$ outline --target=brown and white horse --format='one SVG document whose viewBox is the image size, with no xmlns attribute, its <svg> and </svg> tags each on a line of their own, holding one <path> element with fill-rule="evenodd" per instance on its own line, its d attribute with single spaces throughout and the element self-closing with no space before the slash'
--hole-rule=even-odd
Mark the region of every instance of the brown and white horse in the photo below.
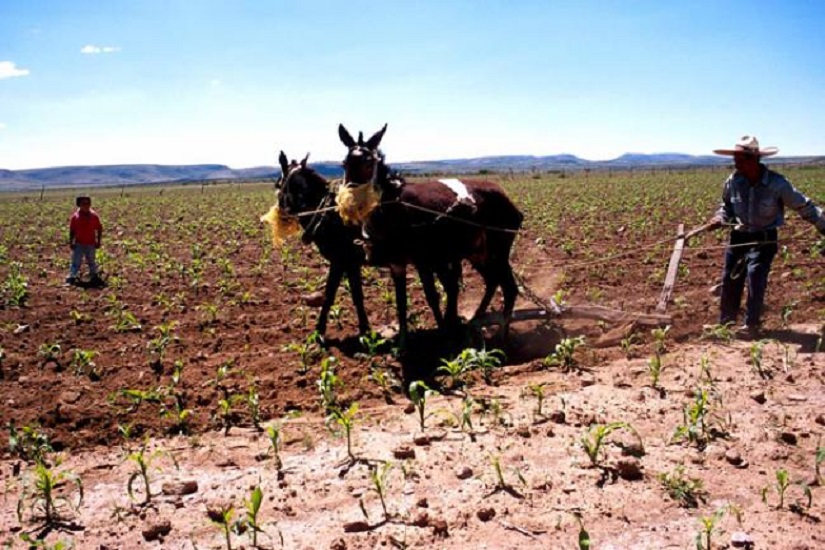
<svg viewBox="0 0 825 550">
<path fill-rule="evenodd" d="M 473 318 L 478 317 L 486 311 L 497 288 L 501 287 L 504 299 L 504 335 L 513 311 L 518 289 L 509 260 L 511 249 L 524 216 L 495 182 L 448 179 L 410 183 L 390 172 L 378 147 L 386 130 L 386 125 L 365 142 L 361 132 L 356 141 L 343 125 L 339 125 L 339 138 L 348 149 L 344 164 L 346 185 L 374 184 L 380 189 L 381 200 L 363 225 L 368 263 L 389 266 L 395 287 L 400 339 L 406 338 L 406 268 L 411 263 L 422 273 L 438 273 L 448 297 L 444 320 L 448 327 L 458 324 L 458 297 L 462 260 L 468 260 L 485 281 L 485 292 Z M 438 295 L 428 298 L 428 302 L 438 304 Z"/>
</svg>

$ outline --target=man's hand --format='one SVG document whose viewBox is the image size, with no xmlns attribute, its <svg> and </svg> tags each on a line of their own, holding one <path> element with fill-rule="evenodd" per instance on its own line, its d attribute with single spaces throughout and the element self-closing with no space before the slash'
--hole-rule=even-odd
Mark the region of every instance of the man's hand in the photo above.
<svg viewBox="0 0 825 550">
<path fill-rule="evenodd" d="M 724 220 L 719 216 L 714 216 L 708 221 L 707 226 L 708 230 L 713 230 L 718 229 L 723 226 Z"/>
</svg>

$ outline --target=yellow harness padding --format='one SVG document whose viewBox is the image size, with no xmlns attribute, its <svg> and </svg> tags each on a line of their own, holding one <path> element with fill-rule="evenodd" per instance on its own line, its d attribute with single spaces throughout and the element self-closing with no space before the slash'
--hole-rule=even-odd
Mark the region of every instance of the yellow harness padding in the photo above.
<svg viewBox="0 0 825 550">
<path fill-rule="evenodd" d="M 282 212 L 276 202 L 265 215 L 261 216 L 260 220 L 270 225 L 272 236 L 273 246 L 281 246 L 286 238 L 290 237 L 298 233 L 302 229 L 297 217 L 288 215 Z"/>
<path fill-rule="evenodd" d="M 341 186 L 336 195 L 336 209 L 344 222 L 350 225 L 363 225 L 372 211 L 376 208 L 380 201 L 380 192 L 378 188 L 375 184 L 369 183 L 353 187 Z"/>
</svg>

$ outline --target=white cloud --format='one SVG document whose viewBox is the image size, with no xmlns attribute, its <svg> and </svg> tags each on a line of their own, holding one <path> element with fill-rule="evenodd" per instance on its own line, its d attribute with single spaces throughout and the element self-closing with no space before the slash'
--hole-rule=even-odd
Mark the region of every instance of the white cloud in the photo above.
<svg viewBox="0 0 825 550">
<path fill-rule="evenodd" d="M 2 122 L 0 122 L 0 130 L 2 130 L 6 128 L 6 124 Z"/>
<path fill-rule="evenodd" d="M 81 48 L 81 53 L 86 54 L 97 54 L 112 53 L 119 52 L 121 48 L 120 47 L 106 46 L 98 46 L 89 44 Z"/>
<path fill-rule="evenodd" d="M 210 81 L 210 86 L 214 87 L 218 87 L 222 84 L 221 80 L 217 79 L 214 79 Z"/>
<path fill-rule="evenodd" d="M 28 69 L 24 69 L 18 68 L 14 62 L 8 61 L 0 61 L 0 79 L 7 78 L 30 75 L 30 71 Z"/>
</svg>

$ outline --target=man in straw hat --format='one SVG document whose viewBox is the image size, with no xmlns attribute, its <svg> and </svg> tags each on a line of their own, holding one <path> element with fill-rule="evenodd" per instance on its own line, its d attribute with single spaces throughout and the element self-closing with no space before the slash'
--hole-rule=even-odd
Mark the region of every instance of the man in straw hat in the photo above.
<svg viewBox="0 0 825 550">
<path fill-rule="evenodd" d="M 777 147 L 760 148 L 757 137 L 743 136 L 733 149 L 715 149 L 714 154 L 733 156 L 735 170 L 724 183 L 722 203 L 710 222 L 711 229 L 720 227 L 724 224 L 733 226 L 726 252 L 721 291 L 721 303 L 720 324 L 736 323 L 745 282 L 749 288 L 743 330 L 752 334 L 759 331 L 766 287 L 772 260 L 777 251 L 777 228 L 784 224 L 784 208 L 789 207 L 797 211 L 802 218 L 815 226 L 825 236 L 825 217 L 822 210 L 792 185 L 784 176 L 767 168 L 759 159 L 778 153 Z"/>
</svg>

